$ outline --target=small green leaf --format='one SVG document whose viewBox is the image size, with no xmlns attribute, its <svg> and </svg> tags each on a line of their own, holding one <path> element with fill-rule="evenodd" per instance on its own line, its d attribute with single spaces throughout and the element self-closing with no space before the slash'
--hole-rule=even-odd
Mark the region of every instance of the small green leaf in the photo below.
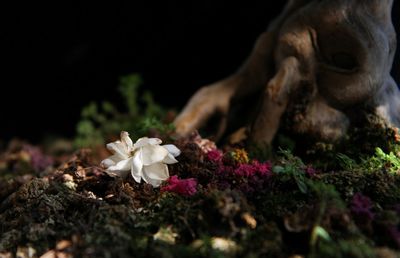
<svg viewBox="0 0 400 258">
<path fill-rule="evenodd" d="M 274 166 L 272 169 L 273 172 L 277 174 L 282 173 L 285 171 L 285 168 L 281 166 Z"/>
<path fill-rule="evenodd" d="M 316 236 L 327 241 L 330 241 L 331 239 L 331 238 L 328 232 L 323 228 L 319 226 L 317 226 L 314 228 L 315 234 Z"/>
<path fill-rule="evenodd" d="M 301 193 L 306 194 L 308 192 L 308 188 L 305 182 L 302 180 L 296 178 L 296 182 L 299 189 Z"/>
<path fill-rule="evenodd" d="M 331 238 L 329 234 L 325 229 L 320 226 L 315 226 L 312 231 L 310 242 L 311 246 L 315 246 L 315 243 L 316 245 L 318 239 L 322 239 L 327 241 L 331 241 Z"/>
<path fill-rule="evenodd" d="M 341 153 L 338 153 L 336 158 L 339 162 L 339 163 L 343 169 L 352 170 L 357 164 L 357 162 L 353 159 L 346 155 Z"/>
</svg>

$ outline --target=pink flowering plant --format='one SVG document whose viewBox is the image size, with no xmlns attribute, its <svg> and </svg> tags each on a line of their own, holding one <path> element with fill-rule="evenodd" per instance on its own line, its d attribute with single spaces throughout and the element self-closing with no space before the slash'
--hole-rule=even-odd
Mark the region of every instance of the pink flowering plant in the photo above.
<svg viewBox="0 0 400 258">
<path fill-rule="evenodd" d="M 170 177 L 167 181 L 167 185 L 161 187 L 161 192 L 171 192 L 186 196 L 191 196 L 197 193 L 197 180 L 193 178 L 184 179 L 180 179 L 175 175 Z"/>
</svg>

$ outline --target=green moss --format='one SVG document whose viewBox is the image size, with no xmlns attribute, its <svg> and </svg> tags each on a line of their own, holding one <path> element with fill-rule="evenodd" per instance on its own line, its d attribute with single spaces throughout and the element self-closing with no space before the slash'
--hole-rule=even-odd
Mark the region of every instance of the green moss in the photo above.
<svg viewBox="0 0 400 258">
<path fill-rule="evenodd" d="M 192 196 L 182 196 L 176 193 L 162 192 L 144 183 L 139 184 L 129 177 L 125 179 L 109 176 L 93 160 L 87 151 L 81 151 L 59 166 L 42 174 L 35 173 L 23 155 L 6 159 L 0 158 L 0 222 L 0 252 L 7 251 L 15 253 L 19 246 L 33 246 L 39 256 L 50 249 L 54 249 L 61 240 L 71 241 L 71 246 L 65 251 L 76 257 L 287 257 L 297 254 L 306 257 L 377 257 L 382 252 L 376 246 L 382 246 L 395 256 L 400 248 L 397 235 L 400 222 L 398 207 L 400 203 L 399 146 L 394 136 L 395 130 L 383 127 L 377 120 L 370 118 L 371 127 L 350 129 L 348 139 L 337 145 L 329 143 L 316 143 L 309 148 L 282 137 L 276 141 L 287 148 L 275 152 L 271 149 L 245 149 L 241 151 L 225 151 L 222 161 L 213 161 L 206 156 L 191 137 L 175 140 L 170 136 L 174 128 L 162 120 L 165 113 L 154 101 L 149 93 L 139 94 L 140 77 L 134 75 L 122 78 L 120 90 L 127 107 L 123 113 L 110 103 L 92 103 L 82 110 L 82 120 L 79 124 L 76 142 L 82 146 L 102 144 L 123 130 L 128 130 L 134 138 L 147 135 L 168 139 L 182 150 L 178 164 L 169 166 L 171 175 L 176 175 L 182 178 L 194 178 L 198 180 L 197 193 Z M 362 216 L 356 216 L 352 208 L 353 198 L 357 192 L 368 200 L 368 207 L 362 207 L 372 214 L 367 220 Z M 271 172 L 266 162 L 263 173 L 251 171 L 252 160 L 256 158 L 262 161 L 269 159 L 272 165 Z M 234 174 L 239 165 L 247 165 L 248 175 Z M 245 152 L 251 152 L 248 160 Z M 216 241 L 223 245 L 218 247 Z"/>
</svg>

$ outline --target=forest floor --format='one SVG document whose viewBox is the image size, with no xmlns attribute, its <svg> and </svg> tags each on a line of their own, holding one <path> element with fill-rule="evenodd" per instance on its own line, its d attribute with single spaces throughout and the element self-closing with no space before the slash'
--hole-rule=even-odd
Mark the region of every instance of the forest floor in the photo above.
<svg viewBox="0 0 400 258">
<path fill-rule="evenodd" d="M 0 156 L 0 248 L 2 257 L 36 257 L 44 254 L 44 257 L 259 257 L 399 257 L 400 241 L 400 158 L 393 153 L 387 154 L 379 149 L 370 159 L 357 162 L 344 154 L 336 157 L 336 170 L 315 168 L 312 162 L 307 164 L 288 151 L 280 151 L 270 160 L 262 160 L 252 157 L 247 149 L 234 147 L 223 150 L 216 149 L 213 143 L 195 134 L 190 137 L 169 142 L 175 144 L 182 152 L 177 158 L 179 162 L 169 166 L 171 178 L 158 189 L 144 183 L 137 184 L 130 176 L 123 178 L 110 175 L 99 165 L 106 149 L 81 149 L 72 154 L 54 151 L 46 155 L 40 148 L 23 142 L 15 141 Z"/>
<path fill-rule="evenodd" d="M 292 143 L 283 137 L 277 137 L 280 143 L 268 154 L 255 147 L 240 145 L 217 148 L 214 143 L 195 133 L 185 138 L 173 138 L 172 129 L 145 117 L 159 111 L 147 97 L 151 107 L 140 122 L 117 114 L 111 105 L 103 102 L 103 109 L 113 114 L 113 119 L 105 119 L 93 104 L 83 111 L 83 120 L 78 126 L 77 142 L 81 145 L 92 143 L 91 148 L 72 148 L 69 142 L 52 141 L 50 145 L 33 146 L 26 142 L 15 140 L 0 152 L 0 257 L 269 257 L 400 257 L 400 137 L 397 129 L 373 126 L 353 130 L 341 148 L 319 143 L 307 147 Z M 138 184 L 130 175 L 124 178 L 108 174 L 100 164 L 109 154 L 103 144 L 116 139 L 116 134 L 99 141 L 106 133 L 121 128 L 133 132 L 125 120 L 131 121 L 137 133 L 133 140 L 143 136 L 158 137 L 166 144 L 175 144 L 181 151 L 177 163 L 169 165 L 170 178 L 157 188 L 143 182 Z M 129 114 L 137 116 L 138 111 L 134 101 L 127 101 Z M 101 125 L 95 130 L 92 120 Z M 136 81 L 132 77 L 129 86 Z M 133 90 L 127 87 L 129 94 Z"/>
</svg>

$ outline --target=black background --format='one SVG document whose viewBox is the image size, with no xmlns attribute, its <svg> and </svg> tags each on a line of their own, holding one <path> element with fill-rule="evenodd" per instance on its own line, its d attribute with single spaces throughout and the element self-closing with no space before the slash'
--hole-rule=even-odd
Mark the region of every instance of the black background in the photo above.
<svg viewBox="0 0 400 258">
<path fill-rule="evenodd" d="M 48 134 L 72 136 L 82 107 L 91 101 L 109 100 L 115 103 L 121 103 L 116 87 L 120 76 L 136 72 L 142 75 L 145 83 L 144 88 L 151 90 L 157 102 L 170 107 L 181 108 L 194 91 L 201 86 L 223 78 L 236 70 L 248 55 L 257 36 L 264 31 L 270 20 L 279 13 L 285 1 L 276 1 L 273 6 L 270 1 L 243 1 L 236 3 L 229 1 L 132 1 L 125 3 L 115 1 L 90 3 L 85 1 L 77 2 L 65 2 L 41 3 L 37 1 L 29 3 L 14 2 L 13 6 L 1 8 L 2 23 L 0 57 L 1 70 L 0 127 L 0 140 L 6 140 L 16 136 L 35 141 Z M 397 2 L 394 8 L 394 17 L 398 25 L 399 7 Z M 394 74 L 399 74 L 399 68 L 395 68 Z"/>
</svg>

